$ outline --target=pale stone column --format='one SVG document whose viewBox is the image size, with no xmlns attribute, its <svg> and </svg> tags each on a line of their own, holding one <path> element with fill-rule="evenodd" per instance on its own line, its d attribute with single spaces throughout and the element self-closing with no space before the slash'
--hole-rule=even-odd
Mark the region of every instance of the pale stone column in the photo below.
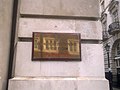
<svg viewBox="0 0 120 90">
<path fill-rule="evenodd" d="M 2 90 L 1 78 L 0 76 L 0 90 Z"/>
<path fill-rule="evenodd" d="M 14 77 L 9 80 L 9 90 L 108 90 L 108 82 L 105 78 L 104 72 L 104 68 L 103 49 L 102 44 L 98 44 L 100 43 L 98 42 L 102 40 L 102 30 L 101 25 L 99 20 L 98 22 L 99 14 L 99 4 L 98 0 L 21 0 L 19 9 L 18 14 L 20 14 L 18 18 L 17 38 L 23 38 L 18 40 L 17 44 L 17 48 L 15 62 Z M 28 40 L 33 37 L 32 36 L 32 32 L 36 32 L 67 33 L 81 33 L 81 37 L 82 41 L 81 46 L 81 61 L 51 61 L 32 61 L 31 54 L 32 56 L 32 41 Z"/>
<path fill-rule="evenodd" d="M 6 88 L 7 77 L 8 69 L 9 56 L 10 44 L 11 27 L 12 13 L 13 4 L 13 0 L 0 0 L 0 90 L 5 90 Z"/>
</svg>

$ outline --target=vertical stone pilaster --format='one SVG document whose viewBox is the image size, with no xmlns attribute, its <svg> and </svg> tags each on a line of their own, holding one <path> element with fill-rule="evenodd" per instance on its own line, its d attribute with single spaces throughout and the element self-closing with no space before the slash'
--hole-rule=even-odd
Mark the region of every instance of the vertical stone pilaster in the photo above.
<svg viewBox="0 0 120 90">
<path fill-rule="evenodd" d="M 13 0 L 0 0 L 0 90 L 5 90 L 6 88 L 7 77 L 8 71 L 9 54 L 10 47 L 8 46 L 10 46 L 10 42 L 11 28 L 12 14 L 13 4 Z"/>
<path fill-rule="evenodd" d="M 18 13 L 20 17 L 18 17 L 18 19 L 17 38 L 28 39 L 32 38 L 32 33 L 34 32 L 65 33 L 81 33 L 81 37 L 82 41 L 81 46 L 81 55 L 82 61 L 67 61 L 69 62 L 63 61 L 33 61 L 31 60 L 32 50 L 32 41 L 23 41 L 18 40 L 17 44 L 17 48 L 15 65 L 15 69 L 14 78 L 10 79 L 9 88 L 9 90 L 63 90 L 108 90 L 108 83 L 104 75 L 104 65 L 103 54 L 102 45 L 98 43 L 100 42 L 98 41 L 102 40 L 102 30 L 99 20 L 98 22 L 99 12 L 99 2 L 96 0 L 33 0 L 21 0 L 21 1 Z"/>
</svg>

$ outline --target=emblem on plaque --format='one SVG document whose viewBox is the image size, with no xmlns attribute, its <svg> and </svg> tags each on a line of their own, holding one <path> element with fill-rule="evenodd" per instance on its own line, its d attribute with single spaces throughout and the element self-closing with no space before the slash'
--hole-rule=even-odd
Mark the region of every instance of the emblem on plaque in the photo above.
<svg viewBox="0 0 120 90">
<path fill-rule="evenodd" d="M 60 60 L 81 60 L 81 53 L 80 50 L 81 52 L 80 48 L 81 50 L 80 46 L 81 48 L 80 39 L 80 34 L 74 33 L 45 33 L 35 32 L 33 33 L 32 52 L 32 60 L 57 60 L 55 61 Z"/>
</svg>

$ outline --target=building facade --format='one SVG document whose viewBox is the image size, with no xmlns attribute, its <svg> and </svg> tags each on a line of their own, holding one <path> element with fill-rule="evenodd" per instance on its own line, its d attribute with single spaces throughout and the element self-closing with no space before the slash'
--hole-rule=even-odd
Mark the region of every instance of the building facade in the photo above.
<svg viewBox="0 0 120 90">
<path fill-rule="evenodd" d="M 100 15 L 99 14 L 99 4 L 98 0 L 10 0 L 1 0 L 0 7 L 0 64 L 0 90 L 89 90 L 109 90 L 108 82 L 105 78 L 104 71 L 104 66 L 103 51 L 102 44 L 98 43 L 102 40 L 102 29 L 101 24 L 99 20 Z M 81 43 L 79 43 L 81 46 L 81 60 L 77 61 L 55 60 L 50 59 L 48 56 L 48 60 L 44 61 L 41 60 L 37 61 L 33 61 L 32 56 L 33 39 L 32 34 L 33 32 L 50 33 L 77 33 L 81 34 Z M 44 49 L 45 53 L 49 51 L 52 52 L 61 52 L 58 47 L 63 46 L 64 44 L 59 43 L 55 38 L 51 37 L 45 37 L 42 39 L 43 43 L 41 50 Z M 63 40 L 64 35 L 61 39 L 62 39 L 62 43 L 65 41 L 70 44 L 66 44 L 64 49 L 72 56 L 78 54 L 79 51 L 76 50 L 78 45 L 78 41 L 68 37 L 68 40 Z M 35 49 L 38 53 L 40 51 L 40 47 L 35 44 Z M 35 39 L 35 43 L 40 43 L 40 39 Z"/>
<path fill-rule="evenodd" d="M 120 21 L 119 23 L 120 17 L 120 0 L 100 0 L 100 4 L 101 8 L 100 10 L 101 14 L 101 20 L 103 31 L 103 38 L 104 52 L 105 68 L 106 78 L 107 76 L 109 71 L 111 71 L 113 76 L 112 82 L 113 80 L 113 85 L 119 86 L 120 88 Z M 105 49 L 106 44 L 109 44 L 110 45 L 109 54 L 109 58 Z M 109 66 L 108 57 L 110 61 L 110 68 L 108 68 Z"/>
</svg>

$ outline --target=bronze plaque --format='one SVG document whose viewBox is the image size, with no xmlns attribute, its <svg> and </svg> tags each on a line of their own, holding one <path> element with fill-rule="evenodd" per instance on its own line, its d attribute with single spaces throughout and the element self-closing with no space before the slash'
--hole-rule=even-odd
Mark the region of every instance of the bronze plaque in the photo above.
<svg viewBox="0 0 120 90">
<path fill-rule="evenodd" d="M 43 61 L 48 60 L 50 61 L 57 60 L 55 61 L 60 60 L 66 60 L 64 61 L 71 60 L 81 60 L 81 41 L 80 34 L 76 33 L 46 33 L 34 32 L 33 34 L 32 49 L 32 60 L 45 60 Z"/>
</svg>

